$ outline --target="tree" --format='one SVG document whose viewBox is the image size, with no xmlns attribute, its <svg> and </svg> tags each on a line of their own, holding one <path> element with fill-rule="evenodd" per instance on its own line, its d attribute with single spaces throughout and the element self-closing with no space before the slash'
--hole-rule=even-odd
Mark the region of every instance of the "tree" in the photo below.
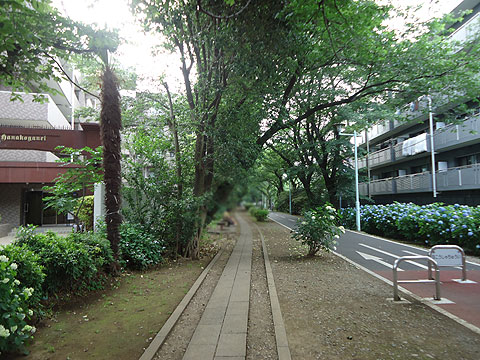
<svg viewBox="0 0 480 360">
<path fill-rule="evenodd" d="M 6 87 L 14 92 L 36 92 L 53 92 L 45 80 L 60 80 L 60 76 L 66 76 L 62 64 L 73 54 L 79 54 L 90 56 L 106 50 L 114 51 L 118 44 L 118 38 L 115 32 L 95 29 L 61 16 L 57 10 L 52 7 L 49 0 L 0 0 L 1 11 L 0 16 L 0 37 L 2 41 L 0 45 L 0 85 Z M 20 96 L 14 96 L 20 100 Z"/>
<path fill-rule="evenodd" d="M 387 28 L 385 22 L 394 10 L 391 6 L 378 5 L 374 0 L 349 1 L 315 0 L 282 2 L 265 0 L 256 1 L 254 5 L 249 1 L 223 2 L 203 2 L 198 0 L 149 2 L 144 0 L 134 0 L 133 9 L 142 15 L 147 29 L 161 32 L 166 38 L 166 46 L 179 52 L 191 121 L 196 133 L 194 195 L 211 199 L 200 206 L 197 233 L 191 243 L 190 253 L 194 258 L 198 252 L 198 240 L 209 214 L 217 206 L 208 206 L 225 200 L 238 180 L 233 176 L 224 176 L 227 169 L 236 175 L 252 166 L 260 148 L 273 142 L 273 137 L 281 131 L 291 129 L 305 121 L 318 121 L 331 112 L 360 102 L 365 105 L 381 104 L 391 109 L 426 92 L 437 93 L 464 94 L 478 88 L 472 75 L 478 73 L 478 44 L 474 38 L 469 40 L 468 51 L 458 52 L 455 44 L 447 41 L 444 22 L 437 20 L 427 23 L 412 23 L 402 32 Z M 239 167 L 218 166 L 222 158 L 234 161 Z M 235 151 L 226 152 L 224 146 L 233 146 Z"/>
<path fill-rule="evenodd" d="M 120 192 L 122 180 L 121 173 L 121 143 L 120 130 L 122 125 L 121 120 L 120 97 L 118 90 L 117 80 L 114 74 L 108 65 L 105 65 L 105 69 L 102 77 L 101 106 L 100 123 L 103 148 L 103 161 L 105 192 L 105 206 L 106 212 L 105 219 L 107 230 L 107 238 L 110 242 L 115 261 L 112 265 L 112 271 L 114 274 L 119 272 L 119 244 L 120 238 L 119 227 L 122 221 L 122 217 L 120 213 L 121 205 L 121 196 Z"/>
</svg>

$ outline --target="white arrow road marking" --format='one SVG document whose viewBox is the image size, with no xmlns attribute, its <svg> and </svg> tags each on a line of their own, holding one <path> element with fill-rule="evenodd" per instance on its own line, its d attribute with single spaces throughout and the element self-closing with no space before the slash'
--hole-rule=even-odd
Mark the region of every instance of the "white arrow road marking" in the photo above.
<svg viewBox="0 0 480 360">
<path fill-rule="evenodd" d="M 384 261 L 380 258 L 372 255 L 363 253 L 358 251 L 355 251 L 366 260 L 372 260 L 389 268 L 392 269 L 393 265 Z M 398 271 L 403 271 L 402 269 L 398 268 Z"/>
<path fill-rule="evenodd" d="M 423 255 L 421 254 L 420 254 L 413 252 L 405 250 L 402 251 L 405 252 L 405 253 L 418 256 L 419 255 Z"/>
<path fill-rule="evenodd" d="M 401 256 L 398 256 L 388 252 L 382 250 L 365 244 L 359 243 L 360 246 L 363 246 L 373 250 L 384 254 L 392 257 L 397 259 Z M 426 266 L 410 260 L 406 260 L 406 262 L 410 263 L 416 266 L 424 269 L 428 269 L 428 267 Z"/>
</svg>

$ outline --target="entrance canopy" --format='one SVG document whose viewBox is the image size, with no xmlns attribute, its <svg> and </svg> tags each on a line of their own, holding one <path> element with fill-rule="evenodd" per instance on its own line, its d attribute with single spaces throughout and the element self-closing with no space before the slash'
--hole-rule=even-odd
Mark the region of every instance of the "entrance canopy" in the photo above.
<svg viewBox="0 0 480 360">
<path fill-rule="evenodd" d="M 55 148 L 61 145 L 78 149 L 85 147 L 95 148 L 101 145 L 99 124 L 94 123 L 81 124 L 83 130 L 69 130 L 49 129 L 10 127 L 4 127 L 0 126 L 0 149 L 23 150 L 35 150 L 55 152 Z M 49 162 L 4 161 L 0 163 L 0 183 L 51 183 L 60 173 L 64 173 L 69 167 L 76 166 Z"/>
</svg>

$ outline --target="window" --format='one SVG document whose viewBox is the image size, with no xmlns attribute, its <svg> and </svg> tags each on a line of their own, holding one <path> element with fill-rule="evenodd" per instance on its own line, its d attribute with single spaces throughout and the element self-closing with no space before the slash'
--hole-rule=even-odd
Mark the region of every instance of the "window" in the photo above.
<svg viewBox="0 0 480 360">
<path fill-rule="evenodd" d="M 456 166 L 466 166 L 475 164 L 480 163 L 480 154 L 473 154 L 461 157 L 460 157 L 456 159 Z"/>
</svg>

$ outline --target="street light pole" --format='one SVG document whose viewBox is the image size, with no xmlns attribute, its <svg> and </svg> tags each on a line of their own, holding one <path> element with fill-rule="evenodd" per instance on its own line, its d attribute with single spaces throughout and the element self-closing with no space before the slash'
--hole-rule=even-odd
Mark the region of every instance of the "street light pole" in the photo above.
<svg viewBox="0 0 480 360">
<path fill-rule="evenodd" d="M 339 135 L 344 136 L 353 136 L 354 138 L 354 151 L 355 173 L 355 195 L 356 217 L 356 225 L 357 231 L 361 231 L 360 212 L 359 190 L 359 186 L 358 163 L 357 140 L 357 133 L 355 129 L 353 133 L 354 134 L 342 133 L 340 128 Z"/>
<path fill-rule="evenodd" d="M 357 143 L 357 134 L 355 129 L 354 131 L 354 145 L 355 177 L 355 183 L 356 199 L 355 204 L 356 202 L 356 221 L 357 231 L 361 231 L 360 215 L 360 211 L 359 190 L 359 185 L 358 164 Z"/>
<path fill-rule="evenodd" d="M 292 215 L 292 201 L 291 188 L 292 182 L 290 178 L 289 185 L 289 214 Z"/>
</svg>

